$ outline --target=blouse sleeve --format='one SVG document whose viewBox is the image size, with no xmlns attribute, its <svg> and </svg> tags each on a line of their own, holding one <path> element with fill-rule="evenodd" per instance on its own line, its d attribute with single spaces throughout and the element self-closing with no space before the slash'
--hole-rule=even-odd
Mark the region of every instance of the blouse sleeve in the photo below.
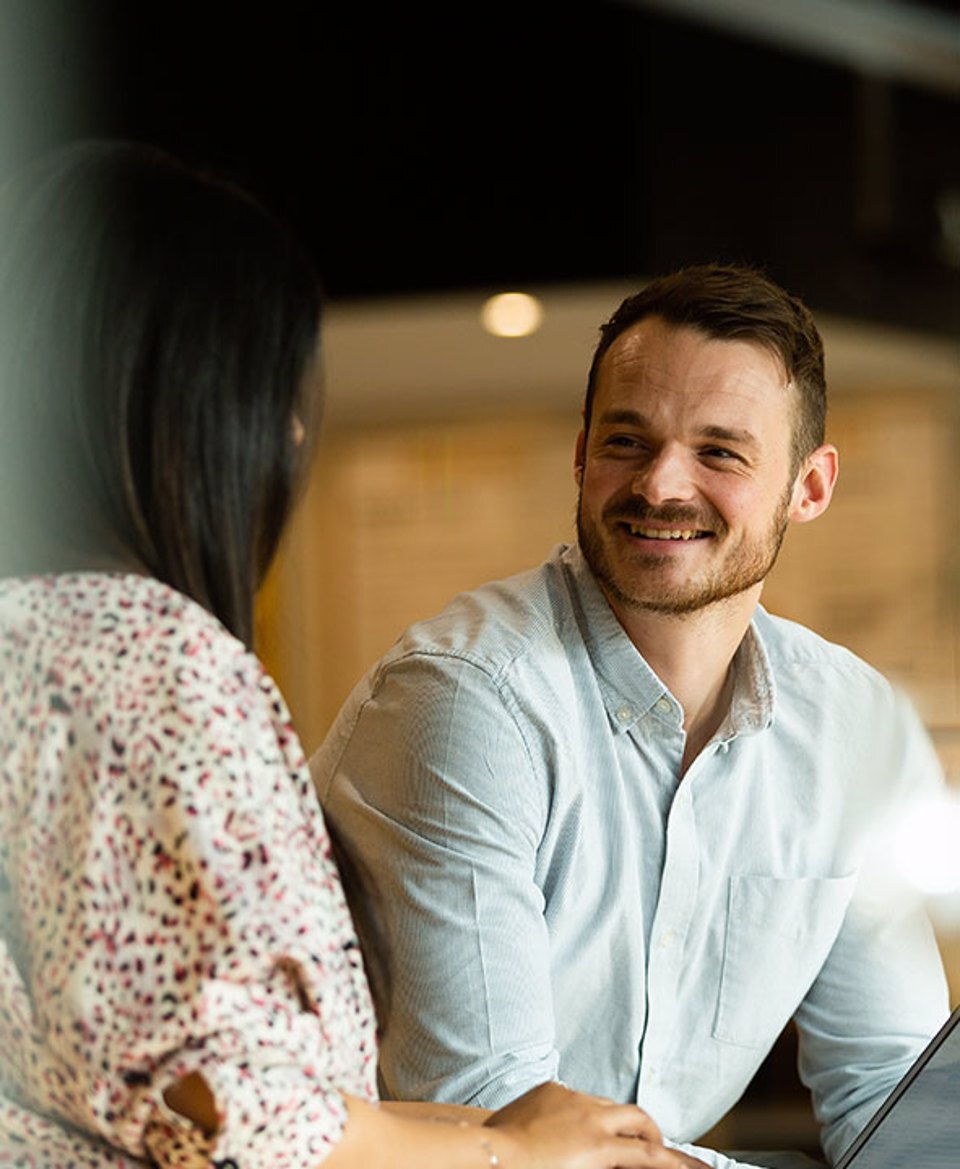
<svg viewBox="0 0 960 1169">
<path fill-rule="evenodd" d="M 46 1040 L 33 1092 L 65 1119 L 124 1150 L 175 1167 L 221 1163 L 306 1169 L 317 1165 L 338 1141 L 346 1117 L 342 1092 L 374 1098 L 376 1054 L 373 1017 L 359 951 L 304 761 L 281 696 L 253 657 L 211 620 L 191 628 L 175 622 L 128 645 L 122 683 L 105 685 L 114 672 L 61 695 L 61 797 L 47 822 L 31 821 L 30 903 L 36 908 L 28 947 L 36 966 L 32 992 L 36 1023 Z M 202 1073 L 214 1096 L 220 1127 L 209 1137 L 166 1107 L 163 1091 L 190 1072 Z"/>
</svg>

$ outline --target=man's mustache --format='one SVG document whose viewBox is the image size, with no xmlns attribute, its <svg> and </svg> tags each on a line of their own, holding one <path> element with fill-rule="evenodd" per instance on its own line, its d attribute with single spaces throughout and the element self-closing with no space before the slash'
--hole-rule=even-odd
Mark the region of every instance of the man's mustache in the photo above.
<svg viewBox="0 0 960 1169">
<path fill-rule="evenodd" d="M 712 532 L 721 536 L 726 531 L 727 525 L 716 512 L 679 505 L 668 505 L 654 506 L 649 504 L 640 497 L 634 496 L 627 500 L 616 501 L 610 504 L 604 509 L 603 516 L 604 520 L 636 523 L 651 522 L 673 527 L 694 529 Z"/>
</svg>

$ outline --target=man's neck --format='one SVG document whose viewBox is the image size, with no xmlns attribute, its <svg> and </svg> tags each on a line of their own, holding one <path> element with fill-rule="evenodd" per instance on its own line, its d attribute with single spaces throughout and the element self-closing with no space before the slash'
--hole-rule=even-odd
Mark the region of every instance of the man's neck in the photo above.
<svg viewBox="0 0 960 1169">
<path fill-rule="evenodd" d="M 677 615 L 632 609 L 610 600 L 617 618 L 645 660 L 680 704 L 684 712 L 684 727 L 687 739 L 682 768 L 683 773 L 719 728 L 729 709 L 733 691 L 732 662 L 750 623 L 760 597 L 761 587 L 757 587 L 692 613 Z"/>
</svg>

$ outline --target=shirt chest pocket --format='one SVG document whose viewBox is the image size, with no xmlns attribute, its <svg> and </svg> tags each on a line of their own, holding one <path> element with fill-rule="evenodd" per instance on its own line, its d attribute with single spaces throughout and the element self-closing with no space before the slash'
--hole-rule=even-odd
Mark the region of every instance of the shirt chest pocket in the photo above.
<svg viewBox="0 0 960 1169">
<path fill-rule="evenodd" d="M 713 1038 L 742 1047 L 768 1046 L 776 1038 L 810 987 L 834 943 L 853 892 L 855 875 L 831 878 L 798 877 L 786 878 L 750 875 L 730 878 L 724 950 Z"/>
</svg>

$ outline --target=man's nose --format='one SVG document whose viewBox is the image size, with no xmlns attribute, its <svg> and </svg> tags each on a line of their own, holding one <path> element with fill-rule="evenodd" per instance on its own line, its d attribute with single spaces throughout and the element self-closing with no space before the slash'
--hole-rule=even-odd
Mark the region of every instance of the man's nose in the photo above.
<svg viewBox="0 0 960 1169">
<path fill-rule="evenodd" d="M 641 495 L 650 504 L 658 504 L 673 501 L 689 500 L 695 492 L 691 468 L 685 453 L 676 447 L 671 446 L 663 448 L 651 455 L 641 468 L 636 471 L 631 486 L 634 495 Z"/>
</svg>

